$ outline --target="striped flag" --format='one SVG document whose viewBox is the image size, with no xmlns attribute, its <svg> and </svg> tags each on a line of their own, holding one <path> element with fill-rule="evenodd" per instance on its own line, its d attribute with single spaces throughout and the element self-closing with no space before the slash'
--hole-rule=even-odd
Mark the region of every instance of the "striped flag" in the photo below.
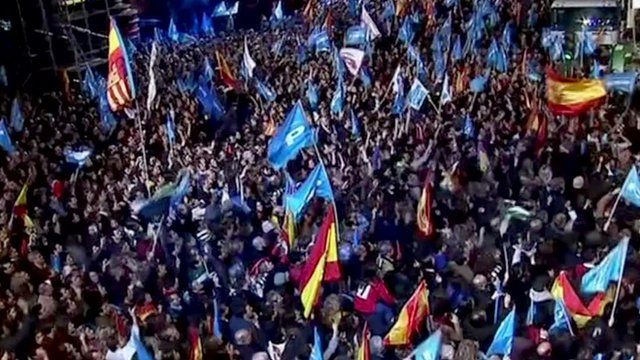
<svg viewBox="0 0 640 360">
<path fill-rule="evenodd" d="M 371 334 L 368 327 L 368 323 L 365 323 L 363 330 L 361 342 L 357 355 L 357 360 L 371 360 L 370 340 Z"/>
<path fill-rule="evenodd" d="M 433 191 L 432 174 L 428 174 L 424 185 L 417 209 L 417 224 L 420 231 L 427 237 L 431 237 L 435 232 L 432 213 Z"/>
<path fill-rule="evenodd" d="M 203 353 L 201 341 L 199 333 L 199 330 L 195 328 L 191 328 L 189 331 L 189 341 L 190 345 L 189 354 L 189 360 L 203 360 Z"/>
<path fill-rule="evenodd" d="M 333 281 L 341 279 L 341 274 L 338 261 L 337 246 L 337 224 L 335 210 L 331 204 L 323 221 L 308 259 L 302 271 L 300 285 L 301 299 L 304 309 L 304 314 L 306 318 L 310 317 L 313 308 L 317 302 L 322 281 Z"/>
<path fill-rule="evenodd" d="M 216 59 L 220 75 L 223 82 L 227 87 L 227 88 L 234 89 L 237 87 L 237 83 L 238 81 L 236 77 L 233 72 L 232 72 L 223 55 L 216 50 L 215 55 L 216 53 Z"/>
<path fill-rule="evenodd" d="M 404 305 L 395 323 L 384 339 L 384 344 L 388 346 L 393 346 L 406 345 L 410 344 L 412 338 L 422 327 L 426 319 L 430 312 L 428 298 L 429 292 L 427 288 L 426 282 L 422 280 L 410 299 Z"/>
<path fill-rule="evenodd" d="M 568 277 L 566 272 L 562 271 L 555 280 L 551 290 L 552 296 L 557 300 L 562 300 L 568 313 L 569 313 L 575 322 L 578 328 L 584 327 L 593 317 L 602 315 L 607 304 L 613 300 L 613 291 L 604 292 L 596 294 L 586 306 L 583 301 L 573 287 Z"/>
<path fill-rule="evenodd" d="M 547 98 L 547 104 L 551 112 L 556 115 L 577 116 L 586 112 L 589 110 L 602 104 L 607 95 L 605 85 L 602 79 L 570 79 L 562 77 L 554 71 L 550 70 L 547 73 L 547 88 L 546 92 Z"/>
<path fill-rule="evenodd" d="M 109 69 L 107 85 L 107 97 L 111 110 L 115 112 L 123 109 L 129 106 L 135 97 L 135 87 L 133 81 L 133 76 L 124 42 L 117 27 L 115 20 L 111 17 L 110 21 L 108 63 Z"/>
</svg>

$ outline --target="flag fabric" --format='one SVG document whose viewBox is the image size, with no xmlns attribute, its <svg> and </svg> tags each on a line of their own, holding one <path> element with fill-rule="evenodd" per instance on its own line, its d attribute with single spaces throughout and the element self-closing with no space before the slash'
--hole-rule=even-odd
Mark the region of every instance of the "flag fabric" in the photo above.
<svg viewBox="0 0 640 360">
<path fill-rule="evenodd" d="M 18 99 L 17 97 L 13 100 L 12 104 L 10 118 L 10 127 L 17 132 L 22 132 L 24 125 L 24 116 Z"/>
<path fill-rule="evenodd" d="M 554 312 L 554 322 L 549 329 L 549 331 L 569 331 L 573 336 L 573 332 L 569 318 L 568 313 L 562 299 L 558 299 L 555 301 Z"/>
<path fill-rule="evenodd" d="M 636 206 L 640 207 L 640 179 L 638 175 L 636 167 L 632 166 L 624 183 L 621 192 L 621 196 L 626 200 L 630 202 Z"/>
<path fill-rule="evenodd" d="M 176 132 L 174 118 L 174 113 L 172 109 L 168 115 L 167 113 L 166 122 L 166 127 L 167 137 L 169 144 L 173 145 L 175 142 L 176 136 Z"/>
<path fill-rule="evenodd" d="M 255 62 L 251 56 L 249 50 L 246 37 L 245 36 L 244 43 L 243 64 L 243 69 L 244 67 L 245 71 L 249 78 L 253 78 L 253 72 L 256 66 Z"/>
<path fill-rule="evenodd" d="M 15 148 L 10 137 L 8 130 L 5 123 L 5 119 L 4 118 L 0 118 L 0 147 L 2 147 L 7 153 L 12 154 L 15 152 Z"/>
<path fill-rule="evenodd" d="M 396 93 L 400 92 L 401 90 L 404 86 L 403 82 L 402 71 L 400 65 L 398 65 L 391 80 L 392 90 Z"/>
<path fill-rule="evenodd" d="M 157 43 L 154 41 L 152 45 L 152 48 L 150 56 L 149 69 L 149 81 L 147 101 L 147 110 L 150 111 L 157 92 L 156 86 L 155 75 L 153 68 L 157 57 Z"/>
<path fill-rule="evenodd" d="M 277 96 L 274 90 L 270 87 L 259 80 L 257 80 L 256 83 L 256 87 L 260 96 L 266 101 L 269 103 L 274 102 Z"/>
<path fill-rule="evenodd" d="M 344 108 L 345 93 L 344 84 L 342 80 L 343 79 L 339 79 L 337 83 L 336 90 L 335 90 L 330 103 L 330 108 L 331 112 L 335 115 L 340 115 Z"/>
<path fill-rule="evenodd" d="M 512 219 L 516 219 L 518 220 L 525 221 L 529 219 L 533 214 L 527 210 L 519 206 L 511 206 L 506 212 L 501 221 L 499 228 L 500 235 L 503 236 L 507 231 Z"/>
<path fill-rule="evenodd" d="M 412 295 L 403 307 L 399 314 L 395 323 L 384 338 L 383 343 L 388 346 L 400 346 L 410 344 L 412 337 L 420 331 L 430 312 L 428 295 L 429 297 L 429 292 L 427 288 L 426 282 L 422 280 Z"/>
<path fill-rule="evenodd" d="M 334 201 L 334 196 L 329 177 L 324 166 L 320 163 L 308 176 L 306 180 L 299 186 L 297 190 L 285 196 L 285 206 L 287 210 L 293 213 L 296 219 L 300 218 L 303 210 L 312 198 L 315 196 L 321 197 L 329 201 Z"/>
<path fill-rule="evenodd" d="M 396 12 L 394 2 L 391 0 L 387 0 L 385 3 L 384 8 L 382 13 L 382 17 L 384 20 L 388 20 L 394 17 Z"/>
<path fill-rule="evenodd" d="M 406 44 L 410 44 L 412 41 L 415 35 L 415 29 L 414 29 L 412 21 L 411 21 L 408 16 L 403 22 L 402 26 L 400 27 L 398 35 L 398 39 L 405 43 Z"/>
<path fill-rule="evenodd" d="M 617 91 L 629 94 L 631 94 L 634 92 L 637 73 L 633 71 L 628 72 L 618 73 L 613 73 L 605 75 L 603 80 L 605 85 L 606 89 L 610 91 Z M 599 66 L 594 65 L 595 70 L 599 70 Z"/>
<path fill-rule="evenodd" d="M 207 114 L 212 118 L 218 120 L 223 116 L 225 112 L 224 108 L 220 102 L 212 86 L 208 85 L 204 85 L 200 84 L 196 93 L 196 96 L 202 106 L 203 113 Z"/>
<path fill-rule="evenodd" d="M 68 163 L 75 164 L 80 167 L 84 166 L 93 152 L 90 148 L 76 151 L 68 150 L 64 151 L 65 158 Z"/>
<path fill-rule="evenodd" d="M 367 89 L 371 88 L 372 84 L 372 78 L 371 73 L 368 67 L 362 67 L 360 73 L 360 79 L 362 83 L 366 90 Z"/>
<path fill-rule="evenodd" d="M 321 339 L 317 327 L 314 327 L 314 342 L 310 356 L 310 360 L 323 360 L 323 353 Z"/>
<path fill-rule="evenodd" d="M 351 133 L 353 137 L 357 139 L 361 138 L 360 128 L 359 121 L 353 109 L 350 110 L 351 129 Z"/>
<path fill-rule="evenodd" d="M 419 229 L 422 234 L 427 237 L 431 237 L 435 232 L 433 219 L 432 206 L 434 191 L 432 180 L 432 175 L 428 174 L 425 180 L 420 199 L 417 208 L 417 217 L 416 221 Z"/>
<path fill-rule="evenodd" d="M 203 73 L 204 77 L 207 82 L 211 82 L 213 80 L 214 76 L 214 72 L 213 68 L 212 68 L 208 57 L 206 57 L 204 61 L 204 68 Z"/>
<path fill-rule="evenodd" d="M 498 355 L 510 355 L 514 341 L 514 335 L 516 318 L 515 317 L 515 309 L 513 309 L 503 320 L 497 330 L 490 346 L 486 353 L 487 356 Z"/>
<path fill-rule="evenodd" d="M 420 81 L 416 78 L 413 83 L 409 91 L 407 98 L 407 102 L 410 107 L 416 110 L 420 110 L 428 94 L 428 91 Z"/>
<path fill-rule="evenodd" d="M 380 31 L 371 17 L 367 11 L 363 3 L 362 7 L 361 18 L 361 23 L 367 30 L 367 36 L 368 40 L 372 40 L 376 38 L 382 36 Z"/>
<path fill-rule="evenodd" d="M 269 143 L 268 148 L 268 160 L 275 169 L 280 169 L 286 165 L 288 161 L 292 159 L 304 148 L 315 143 L 315 137 L 314 132 L 300 101 L 299 100 L 287 116 L 284 122 L 278 129 L 276 133 Z"/>
<path fill-rule="evenodd" d="M 488 51 L 487 58 L 487 64 L 491 67 L 502 73 L 507 72 L 507 58 L 504 50 L 498 43 L 494 38 L 491 44 Z"/>
<path fill-rule="evenodd" d="M 284 15 L 282 7 L 282 1 L 280 0 L 277 4 L 274 10 L 273 15 L 276 20 L 282 20 L 284 17 Z"/>
<path fill-rule="evenodd" d="M 317 302 L 322 281 L 335 281 L 340 279 L 341 275 L 338 261 L 337 246 L 337 221 L 334 206 L 330 205 L 317 235 L 309 256 L 302 270 L 300 283 L 301 301 L 303 305 L 305 318 L 309 318 L 313 308 Z"/>
<path fill-rule="evenodd" d="M 190 188 L 190 176 L 189 172 L 185 170 L 181 170 L 178 174 L 176 180 L 161 187 L 157 190 L 152 197 L 139 201 L 133 203 L 131 207 L 134 214 L 146 219 L 151 219 L 167 213 L 170 208 L 181 202 L 188 192 Z"/>
<path fill-rule="evenodd" d="M 202 14 L 202 19 L 200 23 L 201 25 L 201 32 L 206 35 L 215 35 L 215 32 L 211 18 L 211 16 L 207 15 L 204 11 Z"/>
<path fill-rule="evenodd" d="M 552 69 L 547 72 L 547 88 L 546 92 L 547 98 L 547 104 L 550 111 L 555 115 L 577 116 L 586 112 L 603 103 L 606 96 L 606 89 L 603 81 L 598 79 L 573 79 L 563 78 Z"/>
<path fill-rule="evenodd" d="M 462 59 L 464 56 L 462 47 L 461 43 L 461 39 L 459 35 L 456 35 L 456 36 L 452 51 L 452 57 L 454 61 L 458 61 Z"/>
<path fill-rule="evenodd" d="M 173 19 L 171 17 L 167 32 L 168 37 L 174 42 L 179 40 L 179 33 L 177 29 L 177 27 Z"/>
<path fill-rule="evenodd" d="M 222 54 L 221 54 L 216 50 L 215 55 L 216 53 L 216 60 L 220 76 L 223 82 L 227 87 L 227 88 L 234 89 L 238 86 L 238 81 L 236 77 L 230 68 Z M 243 55 L 243 65 L 245 60 Z"/>
<path fill-rule="evenodd" d="M 314 48 L 316 53 L 325 52 L 331 52 L 331 43 L 328 34 L 326 30 L 319 30 L 315 29 L 312 33 L 309 38 L 308 43 L 310 47 Z"/>
<path fill-rule="evenodd" d="M 357 352 L 356 360 L 371 360 L 371 355 L 370 342 L 371 334 L 367 323 L 365 322 L 363 329 L 361 342 Z"/>
<path fill-rule="evenodd" d="M 629 238 L 625 236 L 616 246 L 600 263 L 591 269 L 582 277 L 580 291 L 585 294 L 601 293 L 606 291 L 609 286 L 610 282 L 619 282 L 623 275 L 629 242 Z"/>
<path fill-rule="evenodd" d="M 310 108 L 314 111 L 318 109 L 319 103 L 319 98 L 316 86 L 314 84 L 310 79 L 307 83 L 308 84 L 306 93 L 308 101 L 309 101 Z"/>
<path fill-rule="evenodd" d="M 145 346 L 140 339 L 139 328 L 137 324 L 133 324 L 131 331 L 131 338 L 133 341 L 133 345 L 135 350 L 135 354 L 138 360 L 153 360 L 153 357 L 151 353 Z"/>
<path fill-rule="evenodd" d="M 91 68 L 87 67 L 85 71 L 83 80 L 82 85 L 82 89 L 84 93 L 92 99 L 98 96 L 98 90 L 99 92 L 98 86 L 96 82 L 95 76 Z"/>
<path fill-rule="evenodd" d="M 433 333 L 414 350 L 415 360 L 436 360 L 440 359 L 440 351 L 442 343 L 442 333 L 440 329 L 439 329 Z"/>
<path fill-rule="evenodd" d="M 470 139 L 475 137 L 475 126 L 473 121 L 470 115 L 468 113 L 465 118 L 465 120 L 463 128 L 463 133 L 467 139 Z"/>
<path fill-rule="evenodd" d="M 128 107 L 135 98 L 135 87 L 133 81 L 133 75 L 124 42 L 117 27 L 115 20 L 111 17 L 110 21 L 108 63 L 109 70 L 107 84 L 107 96 L 111 110 L 115 112 Z"/>
<path fill-rule="evenodd" d="M 13 216 L 22 219 L 25 227 L 30 228 L 34 226 L 32 221 L 28 214 L 27 193 L 28 195 L 28 184 L 25 183 L 22 188 L 15 202 L 12 210 Z"/>
<path fill-rule="evenodd" d="M 336 76 L 341 79 L 344 75 L 345 69 L 345 67 L 344 63 L 341 58 L 338 50 L 334 46 L 333 57 L 333 61 L 336 72 Z"/>
<path fill-rule="evenodd" d="M 220 339 L 222 338 L 221 323 L 221 322 L 218 305 L 217 300 L 214 295 L 213 300 L 213 316 L 212 320 L 213 322 L 212 327 L 212 331 L 214 336 Z"/>
<path fill-rule="evenodd" d="M 189 360 L 203 360 L 203 352 L 202 345 L 200 337 L 199 332 L 196 328 L 190 328 L 189 331 L 189 341 L 190 345 L 189 352 Z"/>
<path fill-rule="evenodd" d="M 488 77 L 480 75 L 475 78 L 471 81 L 470 80 L 469 85 L 471 92 L 476 93 L 484 92 L 487 84 L 488 78 Z"/>
<path fill-rule="evenodd" d="M 566 272 L 562 271 L 556 278 L 552 287 L 551 293 L 555 299 L 562 300 L 568 312 L 575 322 L 578 328 L 582 328 L 594 317 L 602 315 L 606 305 L 612 301 L 613 297 L 612 292 L 604 293 L 599 293 L 594 296 L 587 306 L 585 305 L 573 287 L 569 280 Z"/>
<path fill-rule="evenodd" d="M 224 0 L 220 2 L 214 9 L 212 16 L 217 17 L 221 17 L 228 16 L 228 10 L 226 4 L 226 3 Z"/>
<path fill-rule="evenodd" d="M 0 86 L 7 87 L 8 85 L 8 79 L 6 69 L 4 65 L 0 65 Z"/>
<path fill-rule="evenodd" d="M 440 99 L 440 104 L 443 105 L 447 103 L 452 101 L 452 91 L 448 74 L 445 74 L 445 76 L 442 88 Z"/>
<path fill-rule="evenodd" d="M 365 55 L 364 51 L 359 49 L 351 48 L 342 48 L 340 51 L 340 58 L 343 60 L 346 67 L 353 76 L 357 76 L 358 73 L 362 65 Z"/>
</svg>

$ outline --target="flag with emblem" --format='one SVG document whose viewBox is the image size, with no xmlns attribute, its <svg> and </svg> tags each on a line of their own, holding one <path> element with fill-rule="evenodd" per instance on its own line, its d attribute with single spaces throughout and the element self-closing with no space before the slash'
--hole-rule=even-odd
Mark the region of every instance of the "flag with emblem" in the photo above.
<svg viewBox="0 0 640 360">
<path fill-rule="evenodd" d="M 111 17 L 110 22 L 108 58 L 108 68 L 109 70 L 107 84 L 107 97 L 111 110 L 115 112 L 123 109 L 129 107 L 135 98 L 135 88 L 133 80 L 133 75 L 124 41 L 120 34 L 115 20 Z"/>
</svg>

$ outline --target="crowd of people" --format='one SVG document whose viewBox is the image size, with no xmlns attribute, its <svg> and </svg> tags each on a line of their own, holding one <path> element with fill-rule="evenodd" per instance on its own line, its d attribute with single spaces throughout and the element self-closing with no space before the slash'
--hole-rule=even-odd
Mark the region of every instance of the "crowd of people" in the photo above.
<svg viewBox="0 0 640 360">
<path fill-rule="evenodd" d="M 24 128 L 9 130 L 16 152 L 0 152 L 0 265 L 0 359 L 144 359 L 131 343 L 136 336 L 154 359 L 310 359 L 317 328 L 325 360 L 356 359 L 365 322 L 370 332 L 370 360 L 402 359 L 438 328 L 443 332 L 440 359 L 478 360 L 487 351 L 503 318 L 514 308 L 517 319 L 512 351 L 490 358 L 529 359 L 634 359 L 640 356 L 640 294 L 636 291 L 640 224 L 636 207 L 622 199 L 611 214 L 618 193 L 640 150 L 639 123 L 625 96 L 611 94 L 601 106 L 578 117 L 555 116 L 545 109 L 544 82 L 532 78 L 524 65 L 554 66 L 540 36 L 549 16 L 549 2 L 493 1 L 495 20 L 487 22 L 476 48 L 457 61 L 447 54 L 446 73 L 453 87 L 451 102 L 439 102 L 443 81 L 431 60 L 433 38 L 450 15 L 454 36 L 470 37 L 468 26 L 476 1 L 407 1 L 405 15 L 419 14 L 412 46 L 426 61 L 422 71 L 407 54 L 407 43 L 397 39 L 403 20 L 385 13 L 388 2 L 363 1 L 382 34 L 367 51 L 371 83 L 347 76 L 344 113 L 333 113 L 331 102 L 337 83 L 333 52 L 314 52 L 303 45 L 314 26 L 328 25 L 333 44 L 340 49 L 347 28 L 362 21 L 351 3 L 314 1 L 311 19 L 298 12 L 281 21 L 266 19 L 259 30 L 230 29 L 182 41 L 159 41 L 154 73 L 159 95 L 149 111 L 146 106 L 151 44 L 139 43 L 131 56 L 139 105 L 131 118 L 119 112 L 115 128 L 104 130 L 99 101 L 87 94 L 78 82 L 65 91 L 19 95 Z M 341 280 L 324 284 L 312 316 L 305 318 L 300 300 L 300 276 L 329 203 L 314 197 L 297 224 L 294 243 L 285 230 L 283 205 L 287 176 L 267 161 L 269 139 L 299 100 L 317 131 L 317 149 L 305 149 L 285 167 L 293 181 L 300 184 L 321 160 L 329 173 L 339 224 L 338 248 Z M 550 331 L 555 318 L 552 285 L 561 273 L 578 289 L 581 277 L 624 238 L 631 239 L 614 315 L 611 302 L 584 323 L 571 319 L 572 331 Z M 252 79 L 239 78 L 239 87 L 228 89 L 217 71 L 212 81 L 224 110 L 221 116 L 204 115 L 197 94 L 185 88 L 183 79 L 192 76 L 201 81 L 206 60 L 215 68 L 217 51 L 239 75 L 245 41 L 257 66 Z M 429 318 L 407 346 L 386 346 L 383 340 L 406 302 L 423 279 L 429 290 Z M 423 81 L 432 99 L 419 109 L 395 114 L 392 80 L 397 68 L 408 81 L 426 71 Z M 187 195 L 159 217 L 141 217 L 135 206 L 186 173 L 190 174 Z M 487 66 L 487 50 L 508 24 L 515 30 L 504 73 Z M 426 181 L 434 185 L 430 205 L 434 230 L 428 237 L 417 227 L 417 207 Z M 0 114 L 9 116 L 16 89 L 1 88 Z M 277 94 L 273 102 L 260 97 L 252 84 L 257 77 Z M 531 216 L 504 224 L 505 212 L 516 204 Z M 81 163 L 69 162 L 65 154 L 76 149 L 91 149 L 91 156 Z M 489 76 L 485 91 L 471 91 L 469 82 L 483 73 Z M 573 64 L 574 77 L 589 76 L 588 61 Z M 312 105 L 307 96 L 310 83 L 317 89 L 319 103 Z M 174 119 L 175 131 L 166 127 L 168 115 Z"/>
</svg>

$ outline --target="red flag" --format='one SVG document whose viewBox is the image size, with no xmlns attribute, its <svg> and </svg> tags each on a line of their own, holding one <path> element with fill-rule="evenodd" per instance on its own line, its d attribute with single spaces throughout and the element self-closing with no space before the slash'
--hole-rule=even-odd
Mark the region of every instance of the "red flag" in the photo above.
<svg viewBox="0 0 640 360">
<path fill-rule="evenodd" d="M 201 341 L 198 329 L 196 328 L 191 328 L 189 331 L 189 340 L 190 344 L 189 355 L 189 360 L 203 360 L 203 353 Z"/>
</svg>

